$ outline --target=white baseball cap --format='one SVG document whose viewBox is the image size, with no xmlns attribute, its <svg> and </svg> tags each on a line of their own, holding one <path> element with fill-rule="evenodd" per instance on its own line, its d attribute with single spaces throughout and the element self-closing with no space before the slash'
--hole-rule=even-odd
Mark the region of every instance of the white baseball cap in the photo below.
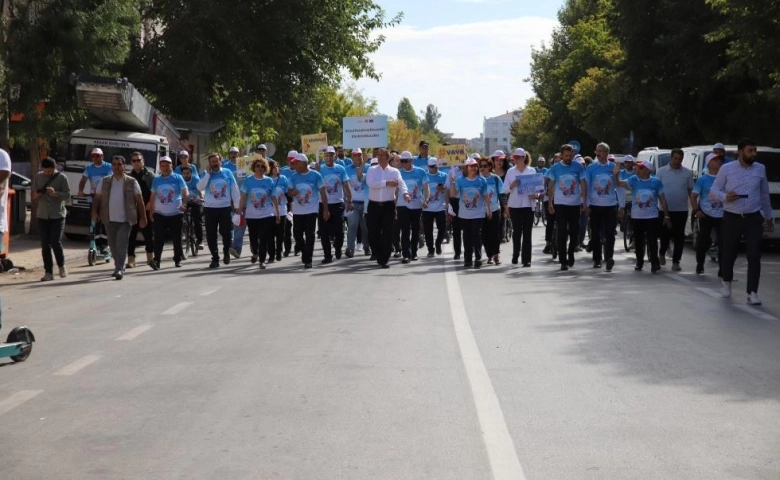
<svg viewBox="0 0 780 480">
<path fill-rule="evenodd" d="M 178 155 L 179 156 L 184 156 L 189 157 L 189 152 L 186 150 L 181 150 Z"/>
<path fill-rule="evenodd" d="M 722 158 L 720 155 L 713 153 L 711 153 L 707 155 L 705 159 L 705 165 L 707 165 L 709 164 L 711 160 L 718 158 L 722 160 Z"/>
<path fill-rule="evenodd" d="M 481 158 L 481 155 L 478 153 L 473 153 L 468 157 L 472 159 L 477 159 Z"/>
<path fill-rule="evenodd" d="M 306 154 L 300 153 L 298 153 L 296 157 L 297 160 L 303 162 L 308 162 L 309 160 Z M 316 162 L 311 162 L 314 163 Z"/>
<path fill-rule="evenodd" d="M 617 160 L 618 163 L 631 163 L 635 162 L 635 158 L 631 155 L 626 155 Z"/>
<path fill-rule="evenodd" d="M 610 153 L 607 157 L 608 160 L 615 161 L 616 159 L 615 155 L 611 154 Z"/>
<path fill-rule="evenodd" d="M 98 148 L 94 148 L 91 152 L 90 156 L 91 155 L 104 155 L 102 149 Z"/>
<path fill-rule="evenodd" d="M 539 157 L 537 160 L 537 162 L 546 162 L 546 159 L 543 157 Z"/>
<path fill-rule="evenodd" d="M 229 148 L 229 153 L 238 153 L 240 152 L 238 148 L 234 146 Z"/>
<path fill-rule="evenodd" d="M 332 146 L 327 146 L 326 150 L 325 148 L 325 153 L 331 153 L 335 154 L 336 152 L 335 148 Z"/>
<path fill-rule="evenodd" d="M 379 164 L 379 162 L 378 158 L 374 157 L 370 159 L 370 165 L 375 165 Z"/>
<path fill-rule="evenodd" d="M 404 151 L 400 154 L 400 158 L 403 160 L 411 160 L 413 159 L 413 155 L 408 151 Z"/>
<path fill-rule="evenodd" d="M 294 150 L 292 150 L 288 152 L 287 157 L 288 160 L 297 160 L 298 154 L 298 152 Z"/>
<path fill-rule="evenodd" d="M 161 162 L 165 162 L 172 163 L 172 159 L 168 156 L 162 156 L 159 161 Z"/>
<path fill-rule="evenodd" d="M 506 153 L 501 150 L 497 150 L 491 154 L 490 158 L 498 158 L 502 159 L 506 157 Z"/>
<path fill-rule="evenodd" d="M 429 167 L 432 166 L 438 166 L 438 159 L 435 157 L 430 157 L 428 160 L 427 164 Z"/>
<path fill-rule="evenodd" d="M 258 144 L 257 150 L 267 150 L 267 148 L 265 144 L 260 144 L 259 146 Z"/>
<path fill-rule="evenodd" d="M 362 153 L 363 153 L 361 149 L 356 148 L 351 151 L 351 155 L 362 155 Z"/>
<path fill-rule="evenodd" d="M 654 167 L 652 163 L 648 160 L 640 160 L 636 162 L 636 166 L 640 166 L 645 168 L 652 172 L 654 171 Z"/>
<path fill-rule="evenodd" d="M 524 149 L 522 148 L 518 148 L 516 149 L 515 149 L 512 155 L 512 157 L 525 157 L 526 155 L 526 153 Z"/>
<path fill-rule="evenodd" d="M 477 165 L 478 165 L 479 162 L 474 158 L 468 158 L 465 162 L 464 166 Z"/>
<path fill-rule="evenodd" d="M 716 143 L 715 145 L 714 143 L 713 150 L 718 149 L 725 150 L 725 147 L 723 143 Z"/>
</svg>

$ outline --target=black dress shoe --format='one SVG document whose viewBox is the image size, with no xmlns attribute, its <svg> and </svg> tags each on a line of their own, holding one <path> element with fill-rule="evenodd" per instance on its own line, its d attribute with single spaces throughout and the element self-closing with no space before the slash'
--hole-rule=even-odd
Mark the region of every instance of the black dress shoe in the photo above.
<svg viewBox="0 0 780 480">
<path fill-rule="evenodd" d="M 321 264 L 329 264 L 333 262 L 333 259 L 330 257 L 325 257 L 321 262 Z"/>
<path fill-rule="evenodd" d="M 606 260 L 606 270 L 607 272 L 611 272 L 613 268 L 615 263 L 613 259 L 610 259 Z"/>
<path fill-rule="evenodd" d="M 532 266 L 531 265 L 530 263 L 523 263 L 522 267 L 524 268 L 528 268 Z"/>
<path fill-rule="evenodd" d="M 593 268 L 595 269 L 599 269 L 602 268 L 602 264 L 600 262 L 596 262 L 593 264 Z"/>
<path fill-rule="evenodd" d="M 564 264 L 561 264 L 560 269 L 562 271 L 568 271 L 569 268 L 568 265 Z"/>
<path fill-rule="evenodd" d="M 410 259 L 408 258 L 403 258 L 402 260 L 402 264 L 408 264 L 410 263 Z"/>
<path fill-rule="evenodd" d="M 391 267 L 387 264 L 382 264 L 381 263 L 380 268 L 384 269 L 388 269 Z"/>
<path fill-rule="evenodd" d="M 230 264 L 231 258 L 229 252 L 225 252 L 223 258 L 223 263 L 226 265 Z"/>
<path fill-rule="evenodd" d="M 514 257 L 513 255 L 512 259 L 512 263 L 513 265 L 517 265 L 519 261 L 518 257 Z"/>
<path fill-rule="evenodd" d="M 312 268 L 312 264 L 310 263 L 306 263 L 305 265 L 304 263 L 304 268 L 306 269 L 310 269 Z"/>
<path fill-rule="evenodd" d="M 418 257 L 417 255 L 413 255 L 411 258 L 412 261 L 418 261 Z"/>
<path fill-rule="evenodd" d="M 454 256 L 454 260 L 459 260 L 461 258 L 461 254 L 460 253 L 456 253 Z"/>
<path fill-rule="evenodd" d="M 442 250 L 441 245 L 437 245 L 436 248 L 436 253 L 437 255 L 441 255 L 442 254 Z"/>
<path fill-rule="evenodd" d="M 211 263 L 209 264 L 209 268 L 214 269 L 219 267 L 219 260 L 217 259 L 212 259 Z"/>
<path fill-rule="evenodd" d="M 569 255 L 568 260 L 568 265 L 569 267 L 573 267 L 575 263 L 575 260 L 574 255 Z"/>
</svg>

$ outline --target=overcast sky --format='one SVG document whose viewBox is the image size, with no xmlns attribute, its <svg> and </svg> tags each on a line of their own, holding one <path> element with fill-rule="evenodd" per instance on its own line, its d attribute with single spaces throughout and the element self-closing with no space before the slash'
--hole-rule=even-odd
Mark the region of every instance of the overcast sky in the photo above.
<svg viewBox="0 0 780 480">
<path fill-rule="evenodd" d="M 395 117 L 399 100 L 406 95 L 418 112 L 431 103 L 438 107 L 441 117 L 438 128 L 457 137 L 476 138 L 482 131 L 482 118 L 496 116 L 523 105 L 532 94 L 530 85 L 522 81 L 529 76 L 531 49 L 549 41 L 553 29 L 557 24 L 556 14 L 564 1 L 516 0 L 376 0 L 390 17 L 401 11 L 405 14 L 401 25 L 384 31 L 387 40 L 372 58 L 383 78 L 378 82 L 362 78 L 356 85 L 368 96 L 377 99 L 381 113 Z"/>
</svg>

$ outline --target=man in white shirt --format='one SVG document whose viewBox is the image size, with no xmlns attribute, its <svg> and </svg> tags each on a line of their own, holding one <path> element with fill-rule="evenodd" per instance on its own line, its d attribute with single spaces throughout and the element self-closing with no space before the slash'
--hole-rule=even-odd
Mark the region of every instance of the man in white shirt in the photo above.
<svg viewBox="0 0 780 480">
<path fill-rule="evenodd" d="M 9 180 L 12 168 L 11 160 L 9 154 L 4 150 L 0 149 L 0 233 L 0 253 L 5 253 L 5 249 L 4 234 L 9 231 L 7 221 L 7 207 L 9 184 Z"/>
<path fill-rule="evenodd" d="M 379 164 L 370 168 L 366 176 L 367 184 L 369 188 L 369 198 L 368 221 L 372 249 L 376 255 L 376 259 L 381 268 L 389 268 L 388 262 L 390 257 L 393 225 L 395 213 L 396 188 L 408 203 L 411 199 L 406 185 L 402 178 L 399 170 L 389 165 L 390 157 L 387 148 L 380 148 L 377 156 Z"/>
</svg>

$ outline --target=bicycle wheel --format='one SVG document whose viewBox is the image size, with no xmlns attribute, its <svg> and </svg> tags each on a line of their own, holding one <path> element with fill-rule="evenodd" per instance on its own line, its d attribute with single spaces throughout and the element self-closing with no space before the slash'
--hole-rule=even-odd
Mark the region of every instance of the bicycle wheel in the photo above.
<svg viewBox="0 0 780 480">
<path fill-rule="evenodd" d="M 534 212 L 534 226 L 538 226 L 540 222 L 542 216 L 541 216 L 540 212 L 537 207 L 537 209 Z"/>
<path fill-rule="evenodd" d="M 188 226 L 187 233 L 189 250 L 192 257 L 197 257 L 198 254 L 197 249 L 197 242 L 194 230 L 194 226 L 192 222 L 188 222 Z"/>
<path fill-rule="evenodd" d="M 630 217 L 626 217 L 625 224 L 623 239 L 624 241 L 624 247 L 626 252 L 630 252 L 633 242 L 633 225 Z"/>
</svg>

